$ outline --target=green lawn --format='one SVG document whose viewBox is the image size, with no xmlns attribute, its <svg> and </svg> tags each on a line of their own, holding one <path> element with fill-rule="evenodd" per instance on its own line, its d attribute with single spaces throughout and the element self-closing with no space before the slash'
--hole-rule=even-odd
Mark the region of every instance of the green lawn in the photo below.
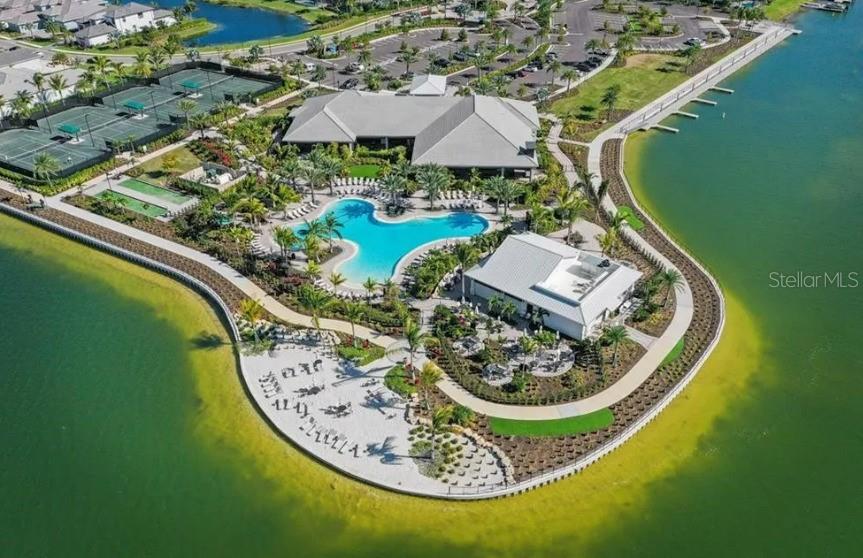
<svg viewBox="0 0 863 558">
<path fill-rule="evenodd" d="M 618 206 L 618 213 L 626 220 L 628 224 L 633 230 L 638 231 L 642 230 L 644 227 L 644 223 L 636 216 L 631 208 L 627 206 Z"/>
<path fill-rule="evenodd" d="M 356 165 L 349 168 L 348 171 L 350 177 L 359 178 L 373 178 L 377 177 L 380 171 L 380 166 L 371 164 L 365 165 Z"/>
<path fill-rule="evenodd" d="M 144 171 L 140 176 L 145 180 L 163 185 L 165 184 L 170 174 L 164 170 L 163 165 L 164 157 L 169 154 L 174 154 L 177 158 L 177 165 L 173 172 L 178 175 L 189 171 L 201 165 L 200 159 L 186 147 L 181 147 L 138 165 L 136 168 Z"/>
<path fill-rule="evenodd" d="M 661 367 L 672 362 L 678 358 L 682 352 L 684 348 L 685 343 L 682 337 L 663 360 L 660 364 Z"/>
<path fill-rule="evenodd" d="M 609 67 L 579 86 L 577 92 L 554 101 L 551 107 L 552 112 L 562 118 L 572 118 L 579 122 L 587 124 L 606 118 L 606 112 L 600 101 L 606 90 L 613 84 L 620 84 L 621 90 L 615 110 L 633 111 L 647 104 L 686 80 L 688 76 L 676 66 L 682 62 L 679 57 L 662 54 L 639 54 L 628 57 L 625 67 Z M 600 128 L 593 131 L 593 135 L 599 134 Z"/>
<path fill-rule="evenodd" d="M 244 7 L 266 9 L 286 13 L 294 14 L 311 23 L 315 23 L 322 19 L 326 19 L 336 15 L 335 13 L 324 9 L 306 6 L 287 0 L 208 0 L 210 3 Z"/>
<path fill-rule="evenodd" d="M 614 420 L 614 415 L 610 409 L 606 408 L 585 415 L 562 419 L 537 421 L 506 419 L 491 416 L 489 420 L 492 431 L 499 435 L 536 437 L 541 436 L 563 436 L 595 431 L 610 426 Z"/>
<path fill-rule="evenodd" d="M 772 20 L 779 21 L 786 19 L 789 16 L 798 11 L 803 3 L 808 0 L 774 0 L 765 7 L 765 13 L 768 18 Z"/>
</svg>

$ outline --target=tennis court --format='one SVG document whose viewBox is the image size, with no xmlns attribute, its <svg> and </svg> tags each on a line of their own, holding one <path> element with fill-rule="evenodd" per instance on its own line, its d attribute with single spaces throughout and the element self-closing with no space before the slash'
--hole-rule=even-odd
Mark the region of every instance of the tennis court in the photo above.
<svg viewBox="0 0 863 558">
<path fill-rule="evenodd" d="M 64 134 L 71 138 L 83 140 L 83 143 L 99 149 L 112 149 L 113 145 L 136 142 L 158 133 L 161 124 L 154 119 L 139 119 L 128 113 L 117 113 L 111 108 L 95 106 L 81 106 L 71 108 L 46 118 L 37 120 L 38 128 L 56 135 Z"/>
<path fill-rule="evenodd" d="M 187 69 L 159 79 L 160 85 L 178 93 L 187 94 L 200 94 L 197 100 L 209 98 L 214 104 L 229 99 L 239 100 L 248 96 L 257 94 L 272 87 L 273 83 L 201 69 Z"/>
<path fill-rule="evenodd" d="M 58 164 L 57 176 L 65 176 L 76 170 L 95 164 L 107 158 L 106 153 L 102 150 L 93 148 L 86 144 L 76 144 L 69 142 L 59 142 L 53 139 L 51 135 L 42 131 L 29 129 L 10 129 L 0 133 L 0 163 L 14 171 L 32 174 L 35 159 L 39 154 L 44 153 L 52 157 Z"/>
</svg>

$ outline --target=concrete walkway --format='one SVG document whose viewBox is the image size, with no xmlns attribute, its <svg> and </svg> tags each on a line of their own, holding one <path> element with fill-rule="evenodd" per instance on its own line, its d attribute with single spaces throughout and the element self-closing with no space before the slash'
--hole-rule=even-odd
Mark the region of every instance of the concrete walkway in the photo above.
<svg viewBox="0 0 863 558">
<path fill-rule="evenodd" d="M 684 282 L 683 288 L 677 293 L 675 314 L 662 336 L 651 340 L 644 356 L 618 381 L 601 392 L 582 400 L 561 404 L 545 406 L 522 406 L 493 403 L 475 397 L 447 377 L 438 384 L 445 393 L 457 402 L 470 407 L 480 413 L 497 417 L 528 420 L 539 420 L 571 417 L 585 414 L 606 408 L 622 400 L 635 390 L 656 370 L 687 330 L 693 315 L 692 294 L 688 284 Z M 563 166 L 566 179 L 571 188 L 580 181 L 569 160 L 556 143 L 563 125 L 557 120 L 549 131 L 548 144 L 550 152 Z M 635 240 L 649 253 L 655 257 L 667 268 L 674 268 L 670 261 L 637 234 L 627 230 L 627 235 Z M 595 167 L 588 168 L 599 179 L 598 155 L 601 145 L 595 142 L 591 146 L 591 155 L 597 154 Z"/>
</svg>

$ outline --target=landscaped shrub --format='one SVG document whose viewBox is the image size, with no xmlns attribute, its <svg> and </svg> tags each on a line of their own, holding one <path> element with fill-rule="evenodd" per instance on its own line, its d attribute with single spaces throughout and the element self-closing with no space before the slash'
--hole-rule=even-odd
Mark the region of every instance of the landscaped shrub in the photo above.
<svg viewBox="0 0 863 558">
<path fill-rule="evenodd" d="M 408 373 L 400 363 L 389 370 L 385 375 L 384 382 L 386 387 L 403 397 L 409 397 L 416 393 L 417 389 Z"/>
</svg>

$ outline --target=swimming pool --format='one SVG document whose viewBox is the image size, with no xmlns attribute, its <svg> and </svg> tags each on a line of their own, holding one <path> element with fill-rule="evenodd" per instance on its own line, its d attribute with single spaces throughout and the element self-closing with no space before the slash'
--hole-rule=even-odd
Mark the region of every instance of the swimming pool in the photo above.
<svg viewBox="0 0 863 558">
<path fill-rule="evenodd" d="M 343 238 L 355 244 L 358 250 L 351 258 L 337 266 L 336 271 L 344 275 L 350 283 L 360 286 L 369 276 L 379 282 L 391 278 L 394 274 L 399 260 L 419 246 L 439 240 L 473 236 L 484 232 L 490 225 L 484 217 L 470 213 L 451 213 L 438 217 L 413 218 L 395 222 L 382 221 L 376 217 L 374 205 L 368 201 L 350 198 L 333 203 L 324 214 L 334 213 L 343 225 L 340 231 Z M 300 226 L 297 233 L 302 234 L 305 227 Z"/>
</svg>

